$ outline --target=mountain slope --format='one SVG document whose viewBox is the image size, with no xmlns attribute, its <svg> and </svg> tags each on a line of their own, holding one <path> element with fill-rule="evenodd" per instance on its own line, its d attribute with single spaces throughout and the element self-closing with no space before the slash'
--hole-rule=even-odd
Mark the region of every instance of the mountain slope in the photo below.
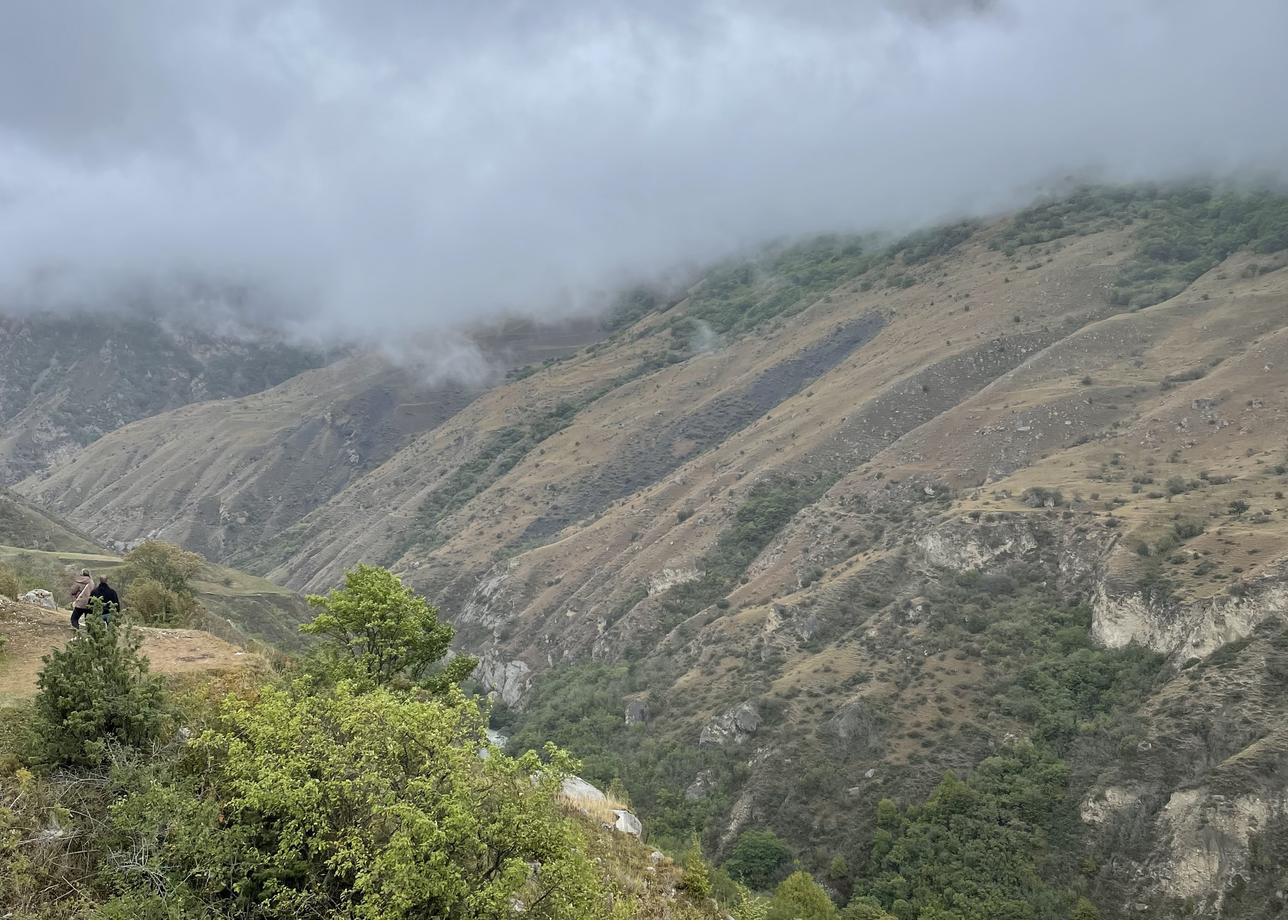
<svg viewBox="0 0 1288 920">
<path fill-rule="evenodd" d="M 419 385 L 415 373 L 392 365 L 376 356 L 357 356 L 300 375 L 272 389 L 236 400 L 204 402 L 140 420 L 106 435 L 74 461 L 19 486 L 35 500 L 79 520 L 103 539 L 127 544 L 149 536 L 180 543 L 215 559 L 229 548 L 263 539 L 284 529 L 363 470 L 387 457 L 408 437 L 452 414 L 475 394 L 471 388 L 459 384 Z"/>
<path fill-rule="evenodd" d="M 1288 224 L 1281 205 L 1150 192 L 1139 197 L 1087 196 L 866 258 L 840 248 L 777 256 L 740 279 L 715 273 L 680 304 L 645 315 L 609 342 L 491 393 L 344 490 L 263 551 L 276 576 L 320 588 L 359 558 L 394 564 L 453 616 L 463 645 L 483 654 L 482 680 L 522 713 L 507 716 L 520 739 L 550 734 L 601 763 L 600 782 L 620 774 L 635 802 L 661 833 L 705 827 L 709 845 L 726 855 L 741 829 L 768 826 L 801 845 L 820 873 L 835 855 L 861 865 L 880 797 L 915 803 L 950 769 L 964 773 L 1011 738 L 1036 735 L 1055 746 L 1073 774 L 1067 793 L 1086 815 L 1058 828 L 1073 855 L 1123 854 L 1080 882 L 1106 913 L 1198 897 L 1202 911 L 1227 910 L 1257 848 L 1273 847 L 1283 803 L 1274 778 L 1288 763 L 1274 727 L 1284 714 L 1273 681 L 1246 670 L 1281 642 L 1288 505 L 1284 500 L 1288 275 L 1282 243 Z M 1109 695 L 1057 704 L 1025 683 L 1045 674 L 1082 681 L 1060 661 L 1079 662 L 1108 681 Z M 1192 862 L 1209 819 L 1226 835 L 1200 868 Z M 1205 675 L 1186 714 L 1160 718 L 1197 673 Z M 1212 737 L 1238 691 L 1251 693 L 1234 730 Z M 587 697 L 606 721 L 598 736 L 578 733 Z M 1050 719 L 1085 723 L 1087 735 L 1050 735 Z M 1208 753 L 1196 763 L 1179 754 L 1201 737 Z M 678 803 L 660 790 L 688 788 Z"/>
<path fill-rule="evenodd" d="M 63 521 L 52 516 L 25 499 L 6 490 L 0 490 L 0 534 L 9 543 L 38 550 L 93 553 L 102 549 L 89 538 L 73 529 Z"/>
<path fill-rule="evenodd" d="M 300 374 L 275 387 L 240 398 L 202 402 L 148 417 L 116 430 L 47 472 L 25 480 L 16 488 L 111 544 L 122 545 L 152 537 L 182 544 L 215 560 L 225 560 L 282 532 L 357 477 L 384 461 L 414 436 L 439 425 L 484 391 L 489 381 L 457 382 L 414 360 L 396 363 L 378 353 L 360 353 Z M 514 325 L 479 333 L 478 342 L 498 368 L 568 352 L 597 333 L 589 323 L 542 328 Z"/>
<path fill-rule="evenodd" d="M 521 746 L 552 738 L 585 758 L 588 779 L 621 782 L 658 841 L 680 844 L 699 831 L 709 851 L 727 858 L 744 830 L 774 829 L 838 894 L 889 891 L 877 844 L 918 827 L 935 810 L 889 812 L 926 801 L 945 774 L 1050 766 L 1060 784 L 1044 782 L 1031 868 L 1066 906 L 1087 895 L 1105 916 L 1264 915 L 1277 897 L 1276 855 L 1288 852 L 1282 651 L 1288 647 L 1288 447 L 1288 200 L 1169 189 L 1086 192 L 983 224 L 958 224 L 882 246 L 871 240 L 821 239 L 715 268 L 678 301 L 637 292 L 625 302 L 613 337 L 488 391 L 333 494 L 285 530 L 238 549 L 231 558 L 292 586 L 323 590 L 359 560 L 393 565 L 455 622 L 459 645 L 482 656 L 478 679 L 499 698 L 495 719 Z"/>
<path fill-rule="evenodd" d="M 0 486 L 44 469 L 125 423 L 197 401 L 240 396 L 270 387 L 304 370 L 325 363 L 321 355 L 265 338 L 227 336 L 193 330 L 177 331 L 147 318 L 104 314 L 65 316 L 0 316 Z"/>
</svg>

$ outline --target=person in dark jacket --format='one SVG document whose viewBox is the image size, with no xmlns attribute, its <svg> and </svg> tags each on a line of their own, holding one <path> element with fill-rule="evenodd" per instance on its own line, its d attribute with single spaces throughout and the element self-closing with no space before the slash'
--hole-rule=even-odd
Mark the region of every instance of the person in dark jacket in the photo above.
<svg viewBox="0 0 1288 920">
<path fill-rule="evenodd" d="M 90 594 L 90 598 L 98 598 L 102 604 L 102 615 L 105 624 L 110 622 L 111 616 L 120 609 L 120 602 L 118 594 L 108 583 L 106 577 L 100 577 L 98 584 Z"/>
</svg>

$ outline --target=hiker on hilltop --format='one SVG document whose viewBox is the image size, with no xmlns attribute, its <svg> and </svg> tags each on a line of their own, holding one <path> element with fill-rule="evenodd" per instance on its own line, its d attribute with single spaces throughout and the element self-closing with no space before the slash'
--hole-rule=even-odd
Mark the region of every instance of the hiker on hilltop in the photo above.
<svg viewBox="0 0 1288 920">
<path fill-rule="evenodd" d="M 82 616 L 88 611 L 94 586 L 93 577 L 88 569 L 83 569 L 81 573 L 73 582 L 69 593 L 72 600 L 72 606 L 71 625 L 73 629 L 79 629 L 79 623 Z"/>
<path fill-rule="evenodd" d="M 106 577 L 100 577 L 98 585 L 90 594 L 90 598 L 98 598 L 102 605 L 102 616 L 105 624 L 109 623 L 113 613 L 120 610 L 120 602 L 118 594 L 108 583 Z"/>
</svg>

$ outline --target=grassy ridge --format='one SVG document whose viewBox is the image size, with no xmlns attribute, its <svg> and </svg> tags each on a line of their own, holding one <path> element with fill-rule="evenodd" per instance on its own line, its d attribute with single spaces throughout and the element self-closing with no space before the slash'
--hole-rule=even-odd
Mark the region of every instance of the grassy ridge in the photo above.
<svg viewBox="0 0 1288 920">
<path fill-rule="evenodd" d="M 1142 224 L 1133 235 L 1133 253 L 1122 265 L 1111 289 L 1112 303 L 1137 310 L 1173 297 L 1237 250 L 1247 249 L 1259 254 L 1276 253 L 1288 248 L 1288 197 L 1271 193 L 1220 192 L 1206 187 L 1172 188 L 1084 189 L 1068 197 L 1022 210 L 993 241 L 993 246 L 1013 256 L 1022 247 L 1046 243 L 1072 236 Z"/>
</svg>

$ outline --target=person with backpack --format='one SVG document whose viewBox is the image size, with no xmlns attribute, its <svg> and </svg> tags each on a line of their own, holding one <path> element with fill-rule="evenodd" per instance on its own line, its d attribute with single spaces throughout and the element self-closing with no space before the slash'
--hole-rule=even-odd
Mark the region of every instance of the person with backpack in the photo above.
<svg viewBox="0 0 1288 920">
<path fill-rule="evenodd" d="M 109 585 L 106 577 L 99 576 L 98 585 L 90 594 L 91 599 L 95 598 L 100 599 L 102 616 L 105 625 L 110 623 L 112 614 L 120 610 L 120 601 L 118 593 Z"/>
<path fill-rule="evenodd" d="M 73 581 L 70 591 L 72 602 L 71 627 L 75 630 L 80 629 L 80 619 L 88 611 L 94 585 L 93 579 L 88 569 L 83 569 L 80 575 Z"/>
</svg>

